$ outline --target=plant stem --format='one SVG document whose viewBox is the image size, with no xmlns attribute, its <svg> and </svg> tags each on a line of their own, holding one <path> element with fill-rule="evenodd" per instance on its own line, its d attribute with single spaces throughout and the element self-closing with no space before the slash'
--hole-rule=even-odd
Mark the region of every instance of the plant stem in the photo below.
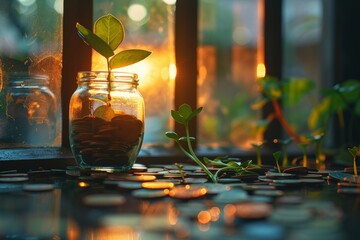
<svg viewBox="0 0 360 240">
<path fill-rule="evenodd" d="M 354 175 L 357 176 L 358 176 L 358 174 L 356 162 L 356 156 L 354 156 L 353 161 Z"/>
<path fill-rule="evenodd" d="M 107 58 L 107 65 L 108 73 L 107 77 L 108 83 L 108 96 L 107 104 L 110 108 L 111 104 L 111 80 L 112 82 L 111 75 L 111 70 L 109 60 L 109 58 Z"/>
<path fill-rule="evenodd" d="M 282 166 L 287 166 L 288 164 L 288 155 L 286 149 L 287 147 L 285 143 L 282 147 L 283 153 L 283 159 Z"/>
<path fill-rule="evenodd" d="M 278 101 L 275 99 L 273 99 L 272 102 L 274 108 L 275 114 L 277 118 L 283 127 L 284 129 L 289 135 L 291 137 L 295 140 L 295 142 L 299 143 L 300 141 L 300 137 L 299 137 L 288 123 L 284 117 L 284 116 Z"/>
<path fill-rule="evenodd" d="M 193 150 L 190 140 L 189 129 L 188 122 L 186 122 L 185 126 L 187 143 L 189 151 L 188 153 L 184 148 L 183 148 L 179 142 L 178 143 L 179 146 L 182 151 L 189 157 L 198 164 L 201 168 L 210 178 L 212 182 L 217 183 L 217 179 L 207 168 L 197 157 L 194 151 Z"/>
</svg>

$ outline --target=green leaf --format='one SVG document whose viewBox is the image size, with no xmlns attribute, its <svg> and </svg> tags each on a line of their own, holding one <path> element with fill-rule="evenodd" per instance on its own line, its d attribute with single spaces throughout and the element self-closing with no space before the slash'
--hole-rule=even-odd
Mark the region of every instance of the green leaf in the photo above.
<svg viewBox="0 0 360 240">
<path fill-rule="evenodd" d="M 251 103 L 251 108 L 254 110 L 261 110 L 266 104 L 267 103 L 269 102 L 269 99 L 265 98 L 260 98 L 256 100 L 255 101 L 252 105 Z"/>
<path fill-rule="evenodd" d="M 192 108 L 187 104 L 183 104 L 179 107 L 178 111 L 181 116 L 183 116 L 184 120 L 185 118 L 187 122 L 189 120 L 189 116 L 190 116 L 192 112 Z"/>
<path fill-rule="evenodd" d="M 178 111 L 172 110 L 171 111 L 171 115 L 175 121 L 181 124 L 185 124 L 186 120 L 185 119 L 182 115 L 180 115 Z"/>
<path fill-rule="evenodd" d="M 189 115 L 187 120 L 189 121 L 191 119 L 196 116 L 202 111 L 203 107 L 200 107 L 195 110 Z"/>
<path fill-rule="evenodd" d="M 84 41 L 87 44 L 96 51 L 107 59 L 114 55 L 114 53 L 110 46 L 102 39 L 98 36 L 90 31 L 90 30 L 78 23 L 77 22 L 76 27 L 79 35 Z"/>
<path fill-rule="evenodd" d="M 177 141 L 179 140 L 179 137 L 177 133 L 172 131 L 167 131 L 165 134 L 168 138 L 173 139 Z"/>
<path fill-rule="evenodd" d="M 348 148 L 348 150 L 353 157 L 355 158 L 358 154 L 358 153 L 360 150 L 360 146 L 355 146 L 351 148 Z"/>
<path fill-rule="evenodd" d="M 124 28 L 121 22 L 111 14 L 107 14 L 96 21 L 94 25 L 94 33 L 107 43 L 110 46 L 113 51 L 121 44 L 124 38 Z"/>
<path fill-rule="evenodd" d="M 259 80 L 260 88 L 261 86 L 262 90 L 267 97 L 271 99 L 278 99 L 282 96 L 281 85 L 278 79 L 274 77 L 268 76 L 265 77 Z"/>
<path fill-rule="evenodd" d="M 347 80 L 338 87 L 340 88 L 337 89 L 340 94 L 342 95 L 346 102 L 351 103 L 352 103 L 358 100 L 360 96 L 360 82 L 357 80 Z"/>
<path fill-rule="evenodd" d="M 330 97 L 326 97 L 328 98 L 324 98 L 322 102 L 313 108 L 309 116 L 308 121 L 309 128 L 313 130 L 319 128 L 326 126 L 326 123 L 328 119 L 332 113 L 331 108 L 331 102 L 332 102 Z"/>
<path fill-rule="evenodd" d="M 315 88 L 315 82 L 311 80 L 299 78 L 293 78 L 288 81 L 282 83 L 283 89 L 284 94 L 283 97 L 284 102 L 287 106 L 291 106 L 298 102 L 301 99 Z"/>
<path fill-rule="evenodd" d="M 276 161 L 280 161 L 279 160 L 281 156 L 281 151 L 277 151 L 273 153 L 273 157 L 274 157 Z"/>
<path fill-rule="evenodd" d="M 187 141 L 189 138 L 190 141 L 194 141 L 197 139 L 194 137 L 181 137 L 180 136 L 179 141 Z"/>
<path fill-rule="evenodd" d="M 128 49 L 130 50 L 125 50 L 118 53 L 114 56 L 112 57 L 110 61 L 110 65 L 111 69 L 119 68 L 134 64 L 144 59 L 150 55 L 152 53 L 150 52 L 145 50 L 137 49 Z"/>
</svg>

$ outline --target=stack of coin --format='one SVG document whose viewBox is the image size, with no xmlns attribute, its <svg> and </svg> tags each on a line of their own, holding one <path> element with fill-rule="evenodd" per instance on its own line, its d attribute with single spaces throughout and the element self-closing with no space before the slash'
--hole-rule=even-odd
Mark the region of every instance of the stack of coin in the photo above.
<svg viewBox="0 0 360 240">
<path fill-rule="evenodd" d="M 141 141 L 140 140 L 143 133 L 143 122 L 131 115 L 125 114 L 120 114 L 112 118 L 110 122 L 98 117 L 90 117 L 88 116 L 80 119 L 76 119 L 71 122 L 71 142 L 75 155 L 81 156 L 82 161 L 87 165 L 96 166 L 124 166 L 129 165 L 129 158 L 132 154 L 132 151 L 137 151 L 137 147 Z"/>
</svg>

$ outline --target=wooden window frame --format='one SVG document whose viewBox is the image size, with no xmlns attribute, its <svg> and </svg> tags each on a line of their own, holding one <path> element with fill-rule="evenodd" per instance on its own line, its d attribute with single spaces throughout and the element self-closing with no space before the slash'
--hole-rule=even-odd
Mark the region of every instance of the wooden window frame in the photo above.
<svg viewBox="0 0 360 240">
<path fill-rule="evenodd" d="M 76 87 L 76 75 L 78 71 L 91 70 L 91 49 L 85 45 L 77 35 L 75 28 L 76 22 L 80 22 L 91 29 L 92 24 L 93 4 L 90 0 L 64 0 L 63 35 L 63 60 L 61 96 L 62 112 L 62 142 L 60 148 L 0 149 L 0 170 L 25 168 L 29 169 L 64 167 L 75 164 L 69 146 L 69 124 L 68 119 L 70 98 Z M 197 108 L 197 84 L 198 0 L 177 0 L 176 4 L 175 25 L 175 49 L 177 69 L 177 74 L 175 82 L 175 109 L 184 103 L 190 104 L 192 108 Z M 359 68 L 350 68 L 348 63 L 355 63 L 360 52 L 359 45 L 354 49 L 350 49 L 350 43 L 360 40 L 358 34 L 353 35 L 351 22 L 353 18 L 347 19 L 346 16 L 350 14 L 356 18 L 356 12 L 360 9 L 360 4 L 357 0 L 343 1 L 333 1 L 324 6 L 330 9 L 330 15 L 325 16 L 333 19 L 333 28 L 327 28 L 326 37 L 334 38 L 332 43 L 334 48 L 327 46 L 327 56 L 334 56 L 330 61 L 327 57 L 323 71 L 328 72 L 324 76 L 333 76 L 333 81 L 337 83 L 344 81 L 346 77 L 360 78 Z M 282 71 L 282 0 L 263 0 L 265 8 L 264 25 L 265 52 L 264 56 L 267 73 L 281 79 Z M 158 151 L 148 151 L 140 157 L 140 162 L 160 162 L 169 161 L 170 155 L 173 161 L 184 160 L 181 154 L 175 148 Z M 282 131 L 279 122 L 274 122 L 264 136 L 265 139 L 275 139 Z M 226 150 L 225 154 L 246 156 L 253 153 L 238 150 Z M 197 121 L 192 121 L 190 128 L 190 134 L 196 137 L 197 129 Z M 223 154 L 220 149 L 209 152 L 199 152 L 204 154 L 217 155 Z M 263 111 L 264 116 L 273 109 L 268 104 Z M 182 133 L 182 129 L 175 123 L 175 131 Z M 335 11 L 335 9 L 342 9 L 347 11 Z"/>
</svg>

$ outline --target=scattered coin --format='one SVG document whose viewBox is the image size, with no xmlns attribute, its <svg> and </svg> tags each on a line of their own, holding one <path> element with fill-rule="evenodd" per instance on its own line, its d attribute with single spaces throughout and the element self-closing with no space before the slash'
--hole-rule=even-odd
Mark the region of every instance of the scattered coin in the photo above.
<svg viewBox="0 0 360 240">
<path fill-rule="evenodd" d="M 298 185 L 302 183 L 302 180 L 298 179 L 276 179 L 272 182 L 277 183 L 279 183 L 289 185 Z"/>
<path fill-rule="evenodd" d="M 84 204 L 88 206 L 95 207 L 108 207 L 121 205 L 121 204 L 125 203 L 126 200 L 125 199 L 122 195 L 116 194 L 112 194 L 101 193 L 97 194 L 93 194 L 85 196 L 83 199 Z"/>
<path fill-rule="evenodd" d="M 347 182 L 356 183 L 360 183 L 360 176 L 352 175 L 348 176 L 344 177 L 344 178 L 343 180 Z"/>
<path fill-rule="evenodd" d="M 287 173 L 270 172 L 267 172 L 265 176 L 268 178 L 275 179 L 281 179 L 296 178 L 297 176 L 295 174 Z"/>
<path fill-rule="evenodd" d="M 352 194 L 360 194 L 360 188 L 340 188 L 336 191 L 339 193 Z"/>
<path fill-rule="evenodd" d="M 169 193 L 169 196 L 173 198 L 182 199 L 189 199 L 198 198 L 206 195 L 207 191 L 208 190 L 204 187 L 200 186 L 193 186 L 187 185 L 185 186 L 177 186 L 171 189 Z"/>
<path fill-rule="evenodd" d="M 141 185 L 141 187 L 148 189 L 169 189 L 174 187 L 174 183 L 170 182 L 143 182 Z"/>
<path fill-rule="evenodd" d="M 26 173 L 2 173 L 4 174 L 0 174 L 0 178 L 4 178 L 19 177 L 28 177 L 28 174 Z"/>
<path fill-rule="evenodd" d="M 132 193 L 132 196 L 139 198 L 147 198 L 145 199 L 159 198 L 164 197 L 168 195 L 169 191 L 168 189 L 160 190 L 141 189 L 140 189 L 136 190 L 135 189 Z"/>
<path fill-rule="evenodd" d="M 125 175 L 123 176 L 119 176 L 119 181 L 120 179 L 123 180 L 127 181 L 142 182 L 153 181 L 157 178 L 155 176 L 151 175 L 133 175 L 127 176 L 129 175 Z"/>
<path fill-rule="evenodd" d="M 286 226 L 299 226 L 300 228 L 300 224 L 304 224 L 308 222 L 312 217 L 311 210 L 307 208 L 299 206 L 292 206 L 288 205 L 285 207 L 279 207 L 274 210 L 270 217 L 270 222 L 278 223 L 279 224 L 283 224 Z"/>
<path fill-rule="evenodd" d="M 356 188 L 360 188 L 360 183 L 356 183 L 344 182 L 338 182 L 337 185 L 338 187 L 353 188 L 351 187 Z"/>
<path fill-rule="evenodd" d="M 52 184 L 33 183 L 26 184 L 22 186 L 24 191 L 35 192 L 39 192 L 50 191 L 54 189 L 54 185 Z"/>
<path fill-rule="evenodd" d="M 260 222 L 254 222 L 246 224 L 243 228 L 243 235 L 244 239 L 263 239 L 274 240 L 285 239 L 285 234 L 286 232 L 283 226 L 277 224 L 273 224 L 262 221 Z M 261 231 L 258 230 L 261 229 Z"/>
<path fill-rule="evenodd" d="M 220 204 L 229 204 L 234 203 L 247 201 L 249 200 L 249 196 L 248 194 L 245 190 L 239 189 L 231 189 L 231 190 L 220 193 L 216 196 L 213 199 L 215 203 Z"/>
<path fill-rule="evenodd" d="M 279 197 L 284 195 L 284 192 L 280 190 L 257 190 L 252 194 L 257 195 L 272 197 Z"/>
<path fill-rule="evenodd" d="M 272 207 L 271 204 L 266 203 L 252 202 L 245 202 L 243 203 L 238 203 L 234 206 L 236 206 L 236 210 L 237 216 L 243 219 L 262 219 L 266 218 L 270 215 L 272 211 Z"/>
<path fill-rule="evenodd" d="M 251 184 L 247 185 L 244 185 L 242 188 L 247 191 L 263 190 L 274 190 L 275 188 L 274 186 L 266 185 L 260 185 Z"/>
<path fill-rule="evenodd" d="M 218 194 L 223 192 L 228 191 L 232 188 L 231 187 L 225 184 L 217 183 L 204 183 L 199 186 L 201 186 L 205 187 L 207 190 L 207 194 Z"/>
<path fill-rule="evenodd" d="M 323 177 L 323 175 L 319 174 L 307 174 L 305 175 L 300 175 L 299 177 L 303 179 L 306 179 L 304 178 L 309 179 L 307 178 L 314 179 L 322 179 Z"/>
<path fill-rule="evenodd" d="M 116 185 L 118 188 L 130 190 L 141 189 L 142 187 L 142 183 L 140 182 L 124 181 L 117 181 L 117 184 Z"/>
<path fill-rule="evenodd" d="M 292 196 L 290 195 L 286 196 L 286 195 L 281 197 L 276 200 L 276 203 L 280 205 L 298 205 L 304 202 L 304 199 L 300 196 Z"/>
<path fill-rule="evenodd" d="M 284 169 L 283 171 L 284 173 L 299 174 L 306 174 L 308 173 L 308 169 L 307 167 L 297 166 L 295 167 L 289 167 Z"/>
<path fill-rule="evenodd" d="M 322 179 L 314 179 L 308 178 L 310 179 L 301 179 L 301 182 L 305 184 L 320 184 L 324 183 L 324 180 Z"/>
<path fill-rule="evenodd" d="M 29 180 L 29 178 L 27 177 L 2 177 L 1 179 L 0 177 L 0 182 L 12 183 L 19 182 L 25 182 Z"/>
<path fill-rule="evenodd" d="M 185 178 L 185 179 L 184 183 L 189 184 L 204 183 L 205 183 L 209 180 L 205 178 Z"/>
</svg>

